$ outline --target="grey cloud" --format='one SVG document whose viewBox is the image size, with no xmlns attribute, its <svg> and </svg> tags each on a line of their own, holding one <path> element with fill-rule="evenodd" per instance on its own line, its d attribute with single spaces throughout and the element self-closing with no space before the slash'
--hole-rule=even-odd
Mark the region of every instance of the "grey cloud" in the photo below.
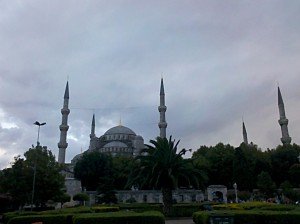
<svg viewBox="0 0 300 224">
<path fill-rule="evenodd" d="M 241 142 L 241 118 L 244 114 L 250 142 L 255 142 L 264 149 L 274 147 L 280 143 L 280 128 L 277 122 L 276 82 L 280 82 L 290 124 L 290 133 L 294 142 L 298 142 L 299 122 L 296 115 L 299 107 L 300 94 L 298 88 L 300 67 L 298 62 L 300 44 L 299 9 L 300 5 L 298 1 L 250 1 L 237 2 L 227 1 L 176 1 L 88 1 L 75 4 L 71 1 L 34 2 L 0 2 L 0 11 L 0 106 L 5 113 L 0 123 L 5 119 L 16 120 L 19 130 L 1 130 L 0 148 L 4 148 L 9 155 L 17 153 L 21 154 L 36 141 L 36 127 L 32 124 L 35 120 L 46 121 L 47 125 L 41 129 L 41 142 L 57 153 L 57 143 L 59 139 L 60 110 L 63 102 L 63 94 L 66 81 L 69 75 L 71 112 L 69 116 L 70 135 L 76 139 L 68 138 L 67 160 L 88 147 L 91 117 L 94 110 L 97 120 L 97 136 L 101 134 L 112 125 L 117 125 L 121 115 L 124 124 L 143 136 L 146 143 L 158 134 L 157 122 L 159 118 L 157 108 L 160 76 L 163 72 L 166 93 L 168 133 L 181 140 L 181 146 L 195 149 L 202 144 L 215 144 L 222 141 L 237 145 Z M 0 166 L 6 166 L 9 156 L 2 157 Z M 7 145 L 14 140 L 16 145 Z"/>
</svg>

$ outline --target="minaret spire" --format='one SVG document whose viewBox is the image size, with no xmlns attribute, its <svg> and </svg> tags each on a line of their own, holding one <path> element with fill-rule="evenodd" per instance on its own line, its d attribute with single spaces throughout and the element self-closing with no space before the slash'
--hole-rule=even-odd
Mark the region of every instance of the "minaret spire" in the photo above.
<svg viewBox="0 0 300 224">
<path fill-rule="evenodd" d="M 59 151 L 58 160 L 59 163 L 64 164 L 65 162 L 65 158 L 66 148 L 68 147 L 67 138 L 67 132 L 69 128 L 68 123 L 68 116 L 70 112 L 69 107 L 68 109 L 69 99 L 69 87 L 68 82 L 67 82 L 64 95 L 64 100 L 63 107 L 61 110 L 62 118 L 62 122 L 60 126 L 59 125 L 60 133 L 60 140 L 58 144 Z"/>
<path fill-rule="evenodd" d="M 282 136 L 281 140 L 283 144 L 290 144 L 291 142 L 291 137 L 289 136 L 288 129 L 288 119 L 286 118 L 284 105 L 281 93 L 279 86 L 278 87 L 278 103 L 280 119 L 278 121 L 281 127 Z"/>
<path fill-rule="evenodd" d="M 160 107 L 159 105 L 158 110 L 160 114 L 160 121 L 158 125 L 160 129 L 160 137 L 162 138 L 166 138 L 166 131 L 167 125 L 165 117 L 165 113 L 167 109 L 167 107 L 165 105 L 165 98 L 164 87 L 163 78 L 161 78 L 160 95 Z"/>
<path fill-rule="evenodd" d="M 95 133 L 95 114 L 93 114 L 92 122 L 91 127 L 91 131 L 90 138 L 92 138 L 96 136 Z"/>
<path fill-rule="evenodd" d="M 89 150 L 94 150 L 96 146 L 97 138 L 95 132 L 95 114 L 93 114 L 92 122 L 91 126 L 90 141 Z"/>
<path fill-rule="evenodd" d="M 248 141 L 246 128 L 244 122 L 244 120 L 242 124 L 243 134 L 243 143 L 246 145 L 248 145 Z"/>
</svg>

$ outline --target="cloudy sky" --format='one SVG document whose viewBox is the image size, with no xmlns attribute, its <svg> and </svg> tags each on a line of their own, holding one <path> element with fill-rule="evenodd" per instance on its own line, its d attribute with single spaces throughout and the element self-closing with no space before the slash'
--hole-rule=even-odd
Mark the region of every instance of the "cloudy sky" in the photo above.
<svg viewBox="0 0 300 224">
<path fill-rule="evenodd" d="M 278 124 L 277 87 L 279 82 L 285 103 L 286 113 L 289 120 L 289 131 L 293 142 L 300 144 L 300 119 L 299 115 L 300 101 L 300 0 L 274 0 L 240 1 L 164 0 L 142 1 L 138 0 L 52 1 L 14 0 L 12 1 L 0 1 L 0 168 L 7 167 L 16 155 L 22 155 L 32 144 L 36 144 L 37 126 L 32 125 L 35 120 L 48 123 L 41 128 L 40 142 L 52 150 L 54 154 L 58 154 L 59 129 L 64 90 L 67 79 L 70 86 L 70 107 L 67 158 L 67 162 L 82 150 L 86 150 L 89 143 L 90 126 L 93 112 L 96 116 L 96 133 L 98 137 L 108 129 L 118 124 L 121 116 L 122 123 L 144 137 L 146 143 L 157 136 L 159 132 L 157 125 L 159 118 L 158 112 L 160 79 L 163 73 L 165 86 L 167 110 L 168 134 L 181 140 L 181 147 L 196 149 L 201 145 L 214 145 L 221 142 L 238 146 L 242 140 L 242 116 L 248 130 L 248 139 L 263 149 L 276 147 L 280 142 L 281 132 Z"/>
</svg>

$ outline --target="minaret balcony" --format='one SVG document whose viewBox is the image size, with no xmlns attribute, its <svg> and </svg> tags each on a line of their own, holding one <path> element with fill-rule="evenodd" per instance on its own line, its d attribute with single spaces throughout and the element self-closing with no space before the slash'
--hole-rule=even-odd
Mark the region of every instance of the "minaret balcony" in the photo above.
<svg viewBox="0 0 300 224">
<path fill-rule="evenodd" d="M 291 137 L 282 137 L 281 140 L 282 143 L 285 144 L 290 144 L 291 142 Z"/>
<path fill-rule="evenodd" d="M 68 125 L 63 125 L 63 124 L 59 126 L 61 132 L 62 131 L 68 131 L 69 127 Z"/>
<path fill-rule="evenodd" d="M 159 128 L 166 128 L 167 127 L 167 123 L 165 122 L 161 122 L 158 124 Z"/>
<path fill-rule="evenodd" d="M 283 125 L 287 125 L 288 123 L 288 119 L 284 118 L 283 119 L 279 119 L 278 122 L 281 126 Z"/>
<path fill-rule="evenodd" d="M 167 107 L 165 106 L 159 106 L 158 108 L 159 112 L 165 112 L 167 109 Z"/>
<path fill-rule="evenodd" d="M 63 108 L 62 110 L 61 108 L 61 114 L 65 115 L 64 114 L 68 115 L 70 112 L 71 111 L 67 108 Z"/>
<path fill-rule="evenodd" d="M 58 148 L 67 148 L 68 147 L 68 143 L 64 143 L 60 142 L 58 144 Z"/>
</svg>

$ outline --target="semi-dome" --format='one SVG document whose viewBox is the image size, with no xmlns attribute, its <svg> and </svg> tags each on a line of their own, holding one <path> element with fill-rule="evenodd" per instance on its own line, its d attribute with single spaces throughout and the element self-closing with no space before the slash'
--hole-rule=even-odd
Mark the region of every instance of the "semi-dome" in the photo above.
<svg viewBox="0 0 300 224">
<path fill-rule="evenodd" d="M 136 135 L 134 131 L 133 131 L 129 128 L 121 125 L 117 125 L 119 126 L 116 126 L 110 129 L 103 134 L 106 135 L 110 135 L 121 134 L 132 135 Z"/>
</svg>

